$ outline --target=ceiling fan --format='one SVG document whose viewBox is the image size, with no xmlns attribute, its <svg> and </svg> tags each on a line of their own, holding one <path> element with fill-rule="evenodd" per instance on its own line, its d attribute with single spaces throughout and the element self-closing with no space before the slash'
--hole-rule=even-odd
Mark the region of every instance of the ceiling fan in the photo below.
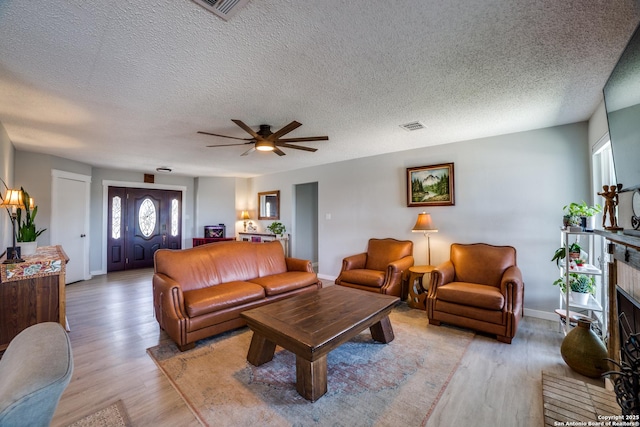
<svg viewBox="0 0 640 427">
<path fill-rule="evenodd" d="M 198 131 L 199 134 L 209 135 L 239 140 L 247 142 L 233 144 L 211 145 L 206 147 L 221 147 L 247 145 L 253 145 L 240 156 L 245 156 L 256 150 L 261 151 L 272 151 L 280 156 L 286 155 L 279 147 L 295 149 L 314 152 L 318 149 L 298 145 L 290 144 L 294 142 L 325 141 L 329 139 L 328 136 L 305 137 L 295 138 L 280 138 L 302 125 L 295 120 L 274 133 L 270 131 L 270 125 L 260 125 L 260 129 L 256 132 L 240 120 L 231 120 L 237 125 L 251 135 L 252 138 L 241 138 L 211 133 L 202 131 Z"/>
</svg>

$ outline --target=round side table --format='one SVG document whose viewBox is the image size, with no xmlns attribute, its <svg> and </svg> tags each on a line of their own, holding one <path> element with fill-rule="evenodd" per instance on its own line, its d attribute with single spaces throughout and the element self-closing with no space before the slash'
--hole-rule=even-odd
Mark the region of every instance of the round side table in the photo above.
<svg viewBox="0 0 640 427">
<path fill-rule="evenodd" d="M 413 266 L 408 269 L 410 273 L 408 282 L 409 286 L 408 298 L 407 303 L 410 307 L 418 309 L 426 310 L 426 302 L 427 292 L 422 284 L 424 275 L 428 273 L 429 275 L 436 267 L 429 265 L 424 266 Z"/>
</svg>

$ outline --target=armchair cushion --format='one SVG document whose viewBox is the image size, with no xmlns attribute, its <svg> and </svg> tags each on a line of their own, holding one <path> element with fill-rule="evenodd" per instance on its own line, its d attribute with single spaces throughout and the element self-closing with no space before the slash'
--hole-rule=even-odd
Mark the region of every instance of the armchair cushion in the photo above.
<svg viewBox="0 0 640 427">
<path fill-rule="evenodd" d="M 353 270 L 349 270 L 345 271 L 341 274 L 342 280 L 347 282 L 360 284 L 366 286 L 381 288 L 384 283 L 385 275 L 385 271 L 370 270 L 364 269 L 357 269 Z"/>
<path fill-rule="evenodd" d="M 412 257 L 412 245 L 408 245 L 406 241 L 400 241 L 392 239 L 370 239 L 368 246 L 365 269 L 372 270 L 386 270 L 389 264 L 395 261 L 411 255 Z"/>
<path fill-rule="evenodd" d="M 438 296 L 440 300 L 463 305 L 482 308 L 492 310 L 502 310 L 505 300 L 504 296 L 497 287 L 463 282 L 453 282 L 442 286 L 438 290 Z"/>
</svg>

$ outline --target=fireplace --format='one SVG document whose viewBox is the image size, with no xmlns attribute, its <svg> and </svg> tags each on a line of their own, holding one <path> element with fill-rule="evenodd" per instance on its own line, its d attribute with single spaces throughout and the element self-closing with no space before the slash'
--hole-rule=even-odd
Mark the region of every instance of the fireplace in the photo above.
<svg viewBox="0 0 640 427">
<path fill-rule="evenodd" d="M 626 234 L 596 231 L 608 240 L 607 251 L 612 258 L 608 265 L 607 285 L 609 310 L 608 317 L 607 347 L 609 358 L 615 362 L 614 373 L 608 376 L 612 383 L 618 403 L 622 409 L 622 414 L 640 416 L 640 238 Z"/>
</svg>

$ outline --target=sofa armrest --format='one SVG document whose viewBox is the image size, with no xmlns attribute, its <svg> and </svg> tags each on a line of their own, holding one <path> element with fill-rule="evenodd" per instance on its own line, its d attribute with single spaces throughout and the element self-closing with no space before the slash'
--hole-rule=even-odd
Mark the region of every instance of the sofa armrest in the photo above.
<svg viewBox="0 0 640 427">
<path fill-rule="evenodd" d="M 185 310 L 183 293 L 179 283 L 162 273 L 155 273 L 153 276 L 153 289 L 154 309 L 156 317 L 162 327 L 166 329 L 165 322 L 165 315 L 174 320 L 182 320 L 188 317 Z"/>
<path fill-rule="evenodd" d="M 309 272 L 313 273 L 314 271 L 312 266 L 312 262 L 309 260 L 305 260 L 296 258 L 292 258 L 288 257 L 289 258 L 285 258 L 287 269 L 287 271 L 298 271 Z"/>
<path fill-rule="evenodd" d="M 361 254 L 352 255 L 347 257 L 343 259 L 342 267 L 342 271 L 357 269 L 364 269 L 366 264 L 367 253 L 359 253 Z"/>
<path fill-rule="evenodd" d="M 444 285 L 453 281 L 455 276 L 455 269 L 452 262 L 449 260 L 439 265 L 432 271 L 431 275 L 431 279 L 429 289 L 429 293 L 434 295 L 438 287 Z"/>
<path fill-rule="evenodd" d="M 501 292 L 505 297 L 505 311 L 516 314 L 517 312 L 522 310 L 523 304 L 524 283 L 523 283 L 521 270 L 516 266 L 511 266 L 505 271 L 501 280 L 501 284 L 500 286 Z"/>
<path fill-rule="evenodd" d="M 410 267 L 414 265 L 414 257 L 410 255 L 390 263 L 387 267 L 387 278 L 394 274 L 401 273 L 406 273 Z"/>
</svg>

